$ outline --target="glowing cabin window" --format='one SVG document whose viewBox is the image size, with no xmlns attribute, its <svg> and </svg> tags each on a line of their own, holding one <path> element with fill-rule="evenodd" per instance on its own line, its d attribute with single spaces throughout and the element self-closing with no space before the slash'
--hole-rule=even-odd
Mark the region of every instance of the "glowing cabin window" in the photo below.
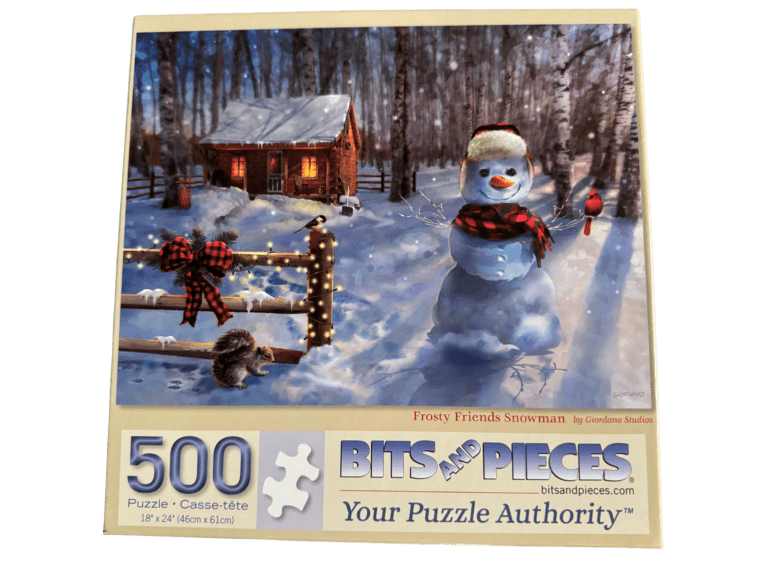
<svg viewBox="0 0 768 576">
<path fill-rule="evenodd" d="M 242 180 L 245 175 L 245 157 L 233 157 L 232 160 L 231 178 L 234 180 Z"/>
<path fill-rule="evenodd" d="M 313 179 L 317 178 L 317 160 L 316 156 L 302 156 L 302 178 L 309 179 Z"/>
</svg>

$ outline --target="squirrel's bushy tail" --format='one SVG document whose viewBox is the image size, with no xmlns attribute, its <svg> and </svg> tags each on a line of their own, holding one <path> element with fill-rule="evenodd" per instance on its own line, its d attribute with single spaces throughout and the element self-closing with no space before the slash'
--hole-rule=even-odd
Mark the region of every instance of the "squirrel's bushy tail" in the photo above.
<svg viewBox="0 0 768 576">
<path fill-rule="evenodd" d="M 241 329 L 233 329 L 226 332 L 216 340 L 213 349 L 214 352 L 220 354 L 231 353 L 240 350 L 254 347 L 255 341 L 253 337 L 247 330 Z"/>
</svg>

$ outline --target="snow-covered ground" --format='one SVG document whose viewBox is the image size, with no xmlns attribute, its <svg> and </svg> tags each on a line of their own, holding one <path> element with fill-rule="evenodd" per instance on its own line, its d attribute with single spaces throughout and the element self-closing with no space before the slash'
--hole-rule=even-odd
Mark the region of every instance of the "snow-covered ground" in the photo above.
<svg viewBox="0 0 768 576">
<path fill-rule="evenodd" d="M 270 241 L 275 252 L 306 251 L 305 233 L 293 233 L 320 212 L 328 217 L 326 228 L 335 233 L 337 241 L 334 281 L 343 288 L 334 294 L 334 345 L 312 350 L 298 365 L 270 364 L 268 377 L 247 377 L 245 390 L 218 388 L 211 378 L 209 361 L 131 353 L 119 353 L 117 402 L 129 405 L 274 405 L 278 404 L 405 405 L 424 380 L 419 369 L 434 350 L 426 337 L 432 326 L 431 309 L 446 273 L 454 266 L 448 251 L 448 225 L 432 226 L 415 216 L 406 203 L 388 203 L 386 194 L 362 190 L 358 196 L 364 206 L 351 217 L 342 216 L 340 207 L 277 196 L 261 196 L 252 202 L 240 189 L 213 189 L 193 191 L 191 210 L 160 210 L 160 200 L 146 198 L 127 200 L 124 247 L 151 247 L 164 227 L 185 234 L 200 225 L 210 240 L 220 231 L 236 228 L 240 234 L 237 250 L 265 251 Z M 479 403 L 498 407 L 649 408 L 651 401 L 645 263 L 642 226 L 614 218 L 616 190 L 604 192 L 605 212 L 593 225 L 590 237 L 582 235 L 583 222 L 569 228 L 564 220 L 550 224 L 556 243 L 542 264 L 556 285 L 563 340 L 550 356 L 522 358 L 524 387 L 513 372 L 503 386 Z M 120 337 L 145 339 L 172 336 L 178 341 L 212 342 L 227 329 L 244 328 L 252 332 L 259 344 L 304 350 L 305 315 L 258 314 L 257 302 L 252 313 L 238 313 L 219 329 L 211 312 L 200 312 L 196 327 L 180 326 L 181 312 L 152 310 L 121 310 Z M 427 198 L 439 205 L 448 221 L 454 217 L 463 203 L 458 191 L 458 168 L 421 170 L 417 184 L 422 195 L 410 200 L 415 210 L 439 223 L 441 217 Z M 262 290 L 274 297 L 304 297 L 307 275 L 292 268 L 264 268 L 226 278 L 220 292 L 227 297 L 243 290 Z M 123 265 L 122 292 L 135 294 L 145 289 L 164 289 L 173 294 L 183 294 L 183 289 L 172 285 L 174 276 L 134 264 Z M 554 183 L 538 174 L 526 206 L 551 223 Z M 590 182 L 583 178 L 587 157 L 575 164 L 574 206 L 582 210 Z"/>
</svg>

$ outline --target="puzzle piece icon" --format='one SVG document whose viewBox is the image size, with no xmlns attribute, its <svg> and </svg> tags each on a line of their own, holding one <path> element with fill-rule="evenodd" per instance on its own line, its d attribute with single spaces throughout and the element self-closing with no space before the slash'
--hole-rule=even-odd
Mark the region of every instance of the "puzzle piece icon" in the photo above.
<svg viewBox="0 0 768 576">
<path fill-rule="evenodd" d="M 275 518 L 281 517 L 284 506 L 291 506 L 303 511 L 309 496 L 307 492 L 297 489 L 297 482 L 301 476 L 307 477 L 310 481 L 314 481 L 318 478 L 320 470 L 308 463 L 307 459 L 312 450 L 310 446 L 302 443 L 298 447 L 297 457 L 290 457 L 280 451 L 275 462 L 277 466 L 285 468 L 286 472 L 284 479 L 278 482 L 272 477 L 265 478 L 262 493 L 272 498 L 272 504 L 268 509 L 269 514 Z"/>
</svg>

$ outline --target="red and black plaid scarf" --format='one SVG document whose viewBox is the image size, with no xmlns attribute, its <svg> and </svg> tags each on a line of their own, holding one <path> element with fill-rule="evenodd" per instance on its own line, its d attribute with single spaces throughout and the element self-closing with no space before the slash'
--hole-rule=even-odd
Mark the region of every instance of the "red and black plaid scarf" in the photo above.
<svg viewBox="0 0 768 576">
<path fill-rule="evenodd" d="M 526 234 L 531 234 L 533 238 L 533 249 L 537 262 L 537 266 L 541 268 L 541 261 L 545 256 L 546 248 L 552 251 L 549 240 L 554 241 L 547 227 L 539 216 L 516 203 L 485 205 L 467 204 L 462 207 L 458 215 L 453 221 L 453 226 L 471 235 L 494 241 L 506 240 Z"/>
<path fill-rule="evenodd" d="M 197 313 L 201 305 L 204 294 L 218 320 L 218 326 L 222 326 L 232 315 L 222 300 L 219 290 L 210 283 L 204 276 L 201 270 L 203 265 L 214 278 L 222 278 L 233 261 L 233 252 L 222 242 L 208 242 L 202 251 L 195 251 L 187 240 L 181 236 L 170 242 L 164 243 L 160 251 L 161 267 L 162 272 L 177 270 L 188 264 L 190 266 L 185 278 L 186 306 L 181 324 L 188 323 L 194 327 L 196 322 Z"/>
</svg>

